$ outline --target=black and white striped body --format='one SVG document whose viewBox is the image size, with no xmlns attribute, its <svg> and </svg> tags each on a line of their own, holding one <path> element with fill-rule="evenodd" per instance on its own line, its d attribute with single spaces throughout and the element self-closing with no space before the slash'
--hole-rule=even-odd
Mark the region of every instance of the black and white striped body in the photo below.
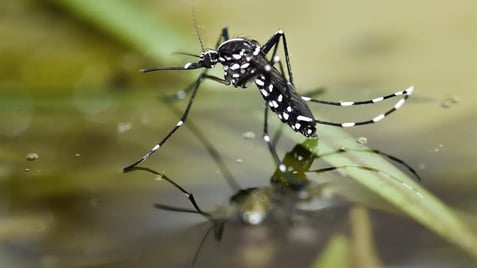
<svg viewBox="0 0 477 268">
<path fill-rule="evenodd" d="M 305 101 L 297 94 L 294 87 L 285 77 L 280 71 L 273 66 L 274 63 L 278 62 L 278 58 L 271 62 L 267 59 L 265 54 L 261 49 L 257 42 L 249 39 L 239 38 L 234 38 L 226 41 L 217 48 L 219 62 L 223 65 L 224 71 L 224 79 L 230 82 L 233 86 L 245 88 L 252 82 L 256 84 L 262 96 L 266 103 L 273 112 L 277 114 L 280 120 L 290 126 L 293 130 L 302 134 L 307 137 L 315 136 L 316 128 L 316 123 L 312 113 Z"/>
</svg>

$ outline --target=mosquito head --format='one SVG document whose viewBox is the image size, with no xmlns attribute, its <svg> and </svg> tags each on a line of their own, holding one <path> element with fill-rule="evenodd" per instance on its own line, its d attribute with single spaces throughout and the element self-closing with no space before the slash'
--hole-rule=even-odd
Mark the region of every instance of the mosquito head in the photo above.
<svg viewBox="0 0 477 268">
<path fill-rule="evenodd" d="M 205 51 L 201 54 L 201 56 L 199 62 L 200 66 L 206 68 L 213 68 L 218 61 L 218 52 L 214 50 L 210 49 Z"/>
</svg>

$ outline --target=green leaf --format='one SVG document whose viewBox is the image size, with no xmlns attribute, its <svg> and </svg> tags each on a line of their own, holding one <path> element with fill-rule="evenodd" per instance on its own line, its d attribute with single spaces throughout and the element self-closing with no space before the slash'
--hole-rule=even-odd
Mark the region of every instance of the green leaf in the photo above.
<svg viewBox="0 0 477 268">
<path fill-rule="evenodd" d="M 319 143 L 311 139 L 306 140 L 303 144 L 310 151 L 318 155 L 329 153 L 343 147 L 349 149 L 345 154 L 332 154 L 322 159 L 334 166 L 363 166 L 378 169 L 382 172 L 371 172 L 363 169 L 355 168 L 344 169 L 343 172 L 352 179 L 365 187 L 393 205 L 407 215 L 449 241 L 459 246 L 477 258 L 477 240 L 473 232 L 462 221 L 453 210 L 426 190 L 421 185 L 398 169 L 378 154 L 372 153 L 362 153 L 363 150 L 371 150 L 365 146 L 357 143 L 355 139 L 340 128 L 326 127 L 321 127 L 320 132 L 321 138 Z M 298 141 L 298 137 L 292 133 L 288 136 Z"/>
</svg>

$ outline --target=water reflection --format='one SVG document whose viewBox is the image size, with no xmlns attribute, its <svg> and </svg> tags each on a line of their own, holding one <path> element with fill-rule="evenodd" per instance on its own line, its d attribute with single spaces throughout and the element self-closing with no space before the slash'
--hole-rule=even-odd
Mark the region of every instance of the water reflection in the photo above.
<svg viewBox="0 0 477 268">
<path fill-rule="evenodd" d="M 352 203 L 346 197 L 346 193 L 341 193 L 333 186 L 340 183 L 338 172 L 342 169 L 361 169 L 371 172 L 383 173 L 391 179 L 398 180 L 392 175 L 384 172 L 376 168 L 364 166 L 332 166 L 315 168 L 314 161 L 331 155 L 347 153 L 344 149 L 318 156 L 312 153 L 301 144 L 297 144 L 290 152 L 286 153 L 282 160 L 288 168 L 288 173 L 293 176 L 293 181 L 289 180 L 290 176 L 285 175 L 277 168 L 271 177 L 270 185 L 240 188 L 229 198 L 229 202 L 210 212 L 203 210 L 193 194 L 175 180 L 162 173 L 149 168 L 137 167 L 131 171 L 145 171 L 170 184 L 185 195 L 190 200 L 191 208 L 179 207 L 172 204 L 155 203 L 154 207 L 163 210 L 201 215 L 211 224 L 203 232 L 203 236 L 197 240 L 196 251 L 190 258 L 192 264 L 204 265 L 200 254 L 210 235 L 218 242 L 222 241 L 227 226 L 230 235 L 237 239 L 237 243 L 236 254 L 253 255 L 250 247 L 257 249 L 256 245 L 261 245 L 260 257 L 249 257 L 242 259 L 238 266 L 253 267 L 268 266 L 275 261 L 276 251 L 284 250 L 281 243 L 276 244 L 277 240 L 285 239 L 287 246 L 296 250 L 304 245 L 326 245 L 328 237 L 345 226 L 340 223 L 335 226 L 329 222 L 327 227 L 321 226 L 329 220 L 335 221 L 337 217 L 345 218 L 349 207 Z M 370 149 L 364 152 L 382 155 L 400 164 L 418 179 L 421 179 L 414 169 L 408 164 L 396 157 L 377 150 Z M 205 140 L 208 150 L 216 161 L 220 163 L 219 168 L 228 180 L 233 180 L 230 173 L 213 147 Z M 320 252 L 315 252 L 301 260 L 309 264 Z M 330 177 L 328 173 L 335 173 L 332 180 L 325 182 L 314 180 L 318 177 Z M 330 229 L 324 237 L 322 233 L 324 229 Z M 238 186 L 238 182 L 230 183 L 231 187 Z M 212 261 L 205 257 L 205 263 Z M 220 245 L 219 253 L 224 251 Z M 252 229 L 246 226 L 254 226 Z"/>
</svg>

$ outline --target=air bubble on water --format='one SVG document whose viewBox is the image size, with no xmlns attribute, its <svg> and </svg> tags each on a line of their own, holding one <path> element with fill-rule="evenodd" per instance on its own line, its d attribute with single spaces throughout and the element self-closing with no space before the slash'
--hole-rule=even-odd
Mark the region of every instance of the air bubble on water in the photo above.
<svg viewBox="0 0 477 268">
<path fill-rule="evenodd" d="M 39 155 L 36 153 L 29 153 L 25 156 L 26 160 L 30 161 L 34 161 L 39 159 Z"/>
<path fill-rule="evenodd" d="M 356 139 L 356 142 L 359 144 L 363 144 L 363 145 L 368 143 L 368 139 L 365 137 L 360 137 Z"/>
<path fill-rule="evenodd" d="M 178 91 L 176 96 L 177 96 L 178 99 L 184 99 L 187 95 L 187 93 L 183 90 L 179 90 L 181 91 Z"/>
<path fill-rule="evenodd" d="M 122 134 L 123 133 L 127 132 L 128 131 L 132 128 L 132 124 L 129 122 L 119 122 L 117 127 L 118 133 Z"/>
<path fill-rule="evenodd" d="M 140 121 L 142 125 L 149 125 L 151 120 L 150 121 L 150 116 L 148 115 L 143 115 L 140 117 Z"/>
<path fill-rule="evenodd" d="M 435 152 L 438 152 L 442 150 L 444 147 L 444 145 L 442 144 L 440 144 L 432 150 Z"/>
<path fill-rule="evenodd" d="M 453 106 L 454 105 L 458 104 L 460 102 L 460 98 L 456 96 L 451 96 L 453 97 L 448 97 L 441 101 L 441 107 L 444 108 L 449 108 Z"/>
<path fill-rule="evenodd" d="M 250 139 L 254 139 L 256 137 L 255 133 L 251 131 L 247 131 L 247 132 L 242 133 L 242 138 L 250 140 Z"/>
</svg>

